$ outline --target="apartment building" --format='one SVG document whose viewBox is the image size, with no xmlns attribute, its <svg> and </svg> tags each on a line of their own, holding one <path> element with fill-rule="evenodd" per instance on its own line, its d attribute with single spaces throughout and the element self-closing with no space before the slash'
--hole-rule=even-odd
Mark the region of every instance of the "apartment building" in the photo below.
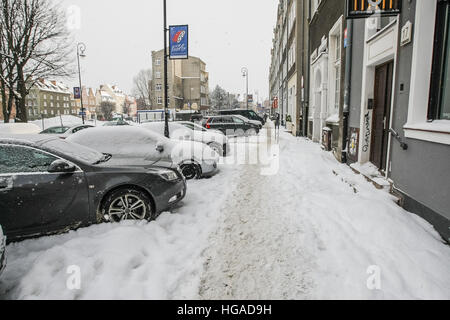
<svg viewBox="0 0 450 320">
<path fill-rule="evenodd" d="M 168 60 L 168 98 L 169 108 L 174 109 L 186 109 L 191 108 L 194 110 L 199 110 L 204 111 L 210 109 L 209 96 L 209 74 L 206 70 L 206 63 L 197 57 L 190 56 L 187 60 Z M 151 82 L 151 95 L 152 99 L 151 104 L 153 109 L 160 109 L 164 107 L 164 50 L 152 51 L 152 61 L 153 79 Z"/>
<path fill-rule="evenodd" d="M 71 98 L 71 91 L 68 86 L 61 82 L 43 79 L 39 79 L 32 87 L 28 95 L 25 99 L 25 104 L 27 108 L 28 120 L 35 120 L 44 117 L 50 117 L 60 115 L 69 115 L 71 112 L 70 106 Z"/>
<path fill-rule="evenodd" d="M 331 132 L 332 151 L 337 159 L 351 166 L 353 170 L 363 175 L 378 187 L 387 189 L 397 197 L 399 205 L 429 221 L 446 241 L 450 242 L 450 183 L 448 176 L 450 165 L 450 82 L 448 75 L 450 71 L 450 1 L 408 0 L 397 0 L 376 3 L 368 0 L 348 1 L 348 5 L 354 7 L 359 16 L 353 19 L 346 15 L 346 1 L 322 0 L 296 1 L 309 5 L 308 15 L 302 17 L 304 23 L 308 23 L 308 40 L 294 50 L 308 53 L 308 70 L 305 74 L 305 98 L 303 102 L 303 113 L 307 124 L 300 133 L 318 143 L 325 143 Z M 289 1 L 282 0 L 279 5 L 270 72 L 270 89 L 272 108 L 284 115 L 293 115 L 289 102 L 292 85 L 289 68 L 289 35 L 285 36 L 285 15 L 291 5 Z"/>
<path fill-rule="evenodd" d="M 309 26 L 305 17 L 309 11 L 309 1 L 287 0 L 280 0 L 278 8 L 277 21 L 274 29 L 273 40 L 273 47 L 271 51 L 271 61 L 269 81 L 270 93 L 273 109 L 272 113 L 279 113 L 283 123 L 292 134 L 299 135 L 304 131 L 304 120 L 308 98 L 307 92 L 305 90 L 305 83 L 308 78 L 308 55 L 306 49 L 308 46 L 308 32 Z"/>
</svg>

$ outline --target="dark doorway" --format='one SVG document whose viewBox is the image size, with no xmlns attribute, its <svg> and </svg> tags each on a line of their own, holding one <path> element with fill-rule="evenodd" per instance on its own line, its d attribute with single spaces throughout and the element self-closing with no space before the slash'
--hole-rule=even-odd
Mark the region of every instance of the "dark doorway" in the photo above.
<svg viewBox="0 0 450 320">
<path fill-rule="evenodd" d="M 371 142 L 372 144 L 370 161 L 382 171 L 386 171 L 387 163 L 387 155 L 391 106 L 393 74 L 393 61 L 377 67 L 375 71 L 374 107 L 373 109 L 372 132 L 372 138 Z"/>
</svg>

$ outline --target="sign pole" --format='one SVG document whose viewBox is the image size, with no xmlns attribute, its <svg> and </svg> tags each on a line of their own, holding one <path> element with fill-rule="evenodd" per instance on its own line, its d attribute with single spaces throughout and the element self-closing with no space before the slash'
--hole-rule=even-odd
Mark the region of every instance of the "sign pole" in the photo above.
<svg viewBox="0 0 450 320">
<path fill-rule="evenodd" d="M 164 4 L 164 93 L 165 97 L 164 100 L 165 126 L 165 130 L 164 134 L 167 138 L 171 138 L 170 137 L 168 118 L 169 114 L 168 113 L 168 68 L 167 64 L 168 64 L 167 42 L 167 31 L 168 33 L 167 24 L 167 7 L 166 0 L 163 0 Z"/>
</svg>

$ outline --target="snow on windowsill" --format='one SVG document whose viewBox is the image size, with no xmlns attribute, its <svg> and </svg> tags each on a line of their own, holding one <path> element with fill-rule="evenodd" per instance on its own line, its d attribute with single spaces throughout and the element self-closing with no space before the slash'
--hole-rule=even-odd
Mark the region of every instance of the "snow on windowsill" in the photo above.
<svg viewBox="0 0 450 320">
<path fill-rule="evenodd" d="M 413 124 L 406 124 L 404 127 L 405 130 L 409 130 L 426 131 L 441 133 L 450 134 L 450 120 L 436 120 L 432 122 L 428 122 Z"/>
</svg>

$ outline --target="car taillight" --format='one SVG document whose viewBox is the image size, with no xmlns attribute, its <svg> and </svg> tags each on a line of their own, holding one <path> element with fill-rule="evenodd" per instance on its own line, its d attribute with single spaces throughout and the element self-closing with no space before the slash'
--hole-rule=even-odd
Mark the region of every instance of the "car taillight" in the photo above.
<svg viewBox="0 0 450 320">
<path fill-rule="evenodd" d="M 211 129 L 211 126 L 209 122 L 206 123 L 206 128 L 209 129 Z"/>
</svg>

